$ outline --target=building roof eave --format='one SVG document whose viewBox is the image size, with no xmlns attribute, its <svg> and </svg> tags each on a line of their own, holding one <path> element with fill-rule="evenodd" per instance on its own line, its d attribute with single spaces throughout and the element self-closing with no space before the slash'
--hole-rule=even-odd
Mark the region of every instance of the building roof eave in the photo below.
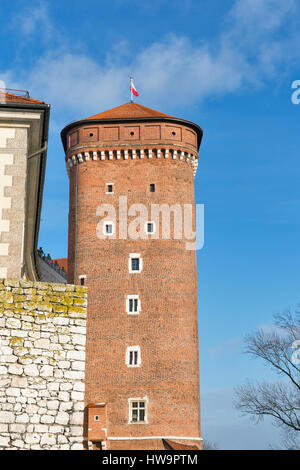
<svg viewBox="0 0 300 470">
<path fill-rule="evenodd" d="M 61 137 L 65 153 L 67 150 L 66 137 L 68 132 L 73 128 L 78 126 L 85 125 L 101 123 L 112 123 L 135 122 L 174 122 L 186 125 L 193 128 L 197 134 L 197 147 L 199 151 L 203 135 L 203 131 L 201 127 L 194 123 L 180 118 L 172 117 L 158 116 L 153 117 L 138 117 L 116 118 L 95 118 L 83 119 L 78 121 L 74 121 L 65 126 L 61 132 Z"/>
<path fill-rule="evenodd" d="M 24 254 L 23 275 L 30 280 L 39 280 L 39 276 L 37 267 L 36 254 L 39 232 L 43 192 L 45 175 L 50 113 L 50 105 L 42 102 L 27 102 L 23 101 L 15 102 L 7 102 L 0 102 L 0 111 L 6 110 L 11 111 L 15 110 L 28 111 L 37 111 L 41 113 L 39 137 L 38 142 L 35 142 L 34 148 L 30 149 L 30 152 L 34 153 L 34 159 L 30 159 L 27 153 L 27 166 L 28 172 L 26 178 L 26 183 L 27 187 L 26 194 L 26 213 L 24 237 Z"/>
</svg>

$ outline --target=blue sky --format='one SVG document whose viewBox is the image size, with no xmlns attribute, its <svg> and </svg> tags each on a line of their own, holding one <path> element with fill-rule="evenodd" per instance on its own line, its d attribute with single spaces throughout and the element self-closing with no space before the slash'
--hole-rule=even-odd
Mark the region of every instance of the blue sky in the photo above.
<svg viewBox="0 0 300 470">
<path fill-rule="evenodd" d="M 32 97 L 51 104 L 50 136 L 40 237 L 40 245 L 54 257 L 66 257 L 67 251 L 68 182 L 59 132 L 67 123 L 128 102 L 128 77 L 132 75 L 140 95 L 136 102 L 195 122 L 205 130 L 195 183 L 196 201 L 205 205 L 205 246 L 197 253 L 198 267 L 199 330 L 202 421 L 203 436 L 225 449 L 262 449 L 281 441 L 279 431 L 266 422 L 254 426 L 247 417 L 241 417 L 232 407 L 233 387 L 247 380 L 277 380 L 275 376 L 259 362 L 243 354 L 243 337 L 260 326 L 270 327 L 273 314 L 296 306 L 300 300 L 299 247 L 300 172 L 299 153 L 300 105 L 291 104 L 292 82 L 300 78 L 299 62 L 300 6 L 297 0 L 173 0 L 47 1 L 1 1 L 0 24 L 1 51 L 0 58 L 0 77 L 9 88 L 29 89 Z"/>
</svg>

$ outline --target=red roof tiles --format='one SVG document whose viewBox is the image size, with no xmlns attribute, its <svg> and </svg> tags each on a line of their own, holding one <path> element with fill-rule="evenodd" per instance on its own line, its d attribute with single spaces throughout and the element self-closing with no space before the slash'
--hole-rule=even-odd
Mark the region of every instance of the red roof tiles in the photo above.
<svg viewBox="0 0 300 470">
<path fill-rule="evenodd" d="M 57 262 L 60 268 L 64 268 L 64 269 L 67 274 L 68 262 L 68 258 L 60 258 L 62 259 L 57 259 L 53 260 L 53 262 Z"/>
<path fill-rule="evenodd" d="M 4 94 L 5 102 L 28 103 L 46 104 L 45 103 L 45 102 L 39 100 L 35 100 L 31 98 L 25 96 L 8 93 L 7 92 L 1 93 L 1 90 L 0 92 L 0 96 L 3 96 Z"/>
<path fill-rule="evenodd" d="M 173 117 L 168 115 L 152 109 L 146 107 L 137 103 L 129 102 L 117 107 L 92 116 L 85 119 L 85 120 L 104 119 L 126 119 L 131 118 L 166 117 Z"/>
<path fill-rule="evenodd" d="M 181 444 L 176 442 L 164 439 L 163 440 L 165 446 L 173 450 L 200 450 L 200 448 L 198 446 L 194 445 Z"/>
</svg>

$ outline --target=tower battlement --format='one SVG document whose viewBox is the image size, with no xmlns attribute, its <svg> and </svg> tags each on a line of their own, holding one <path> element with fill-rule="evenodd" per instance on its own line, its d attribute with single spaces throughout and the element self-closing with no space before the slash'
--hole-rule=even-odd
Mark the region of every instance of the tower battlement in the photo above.
<svg viewBox="0 0 300 470">
<path fill-rule="evenodd" d="M 127 103 L 116 108 L 70 124 L 64 128 L 61 134 L 66 154 L 67 170 L 73 166 L 84 161 L 108 160 L 149 159 L 153 158 L 164 159 L 182 160 L 191 164 L 195 174 L 197 169 L 198 161 L 198 151 L 202 138 L 203 132 L 201 128 L 193 123 L 170 116 L 134 103 Z"/>
</svg>

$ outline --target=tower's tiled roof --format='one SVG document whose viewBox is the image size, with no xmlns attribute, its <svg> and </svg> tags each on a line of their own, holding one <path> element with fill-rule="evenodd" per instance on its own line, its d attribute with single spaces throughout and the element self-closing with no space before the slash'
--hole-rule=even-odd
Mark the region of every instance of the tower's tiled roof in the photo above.
<svg viewBox="0 0 300 470">
<path fill-rule="evenodd" d="M 192 122 L 163 113 L 134 102 L 129 102 L 122 105 L 77 121 L 73 121 L 63 128 L 61 135 L 62 140 L 65 151 L 67 150 L 67 143 L 66 141 L 67 133 L 73 128 L 80 125 L 84 125 L 92 123 L 119 122 L 128 122 L 141 121 L 145 122 L 156 121 L 174 122 L 192 127 L 197 132 L 198 138 L 198 148 L 199 148 L 202 140 L 203 132 L 199 126 Z"/>
<path fill-rule="evenodd" d="M 142 118 L 168 117 L 171 118 L 173 117 L 163 113 L 146 107 L 137 103 L 129 102 L 122 105 L 92 116 L 85 119 L 87 120 L 98 119 L 119 119 Z"/>
</svg>

